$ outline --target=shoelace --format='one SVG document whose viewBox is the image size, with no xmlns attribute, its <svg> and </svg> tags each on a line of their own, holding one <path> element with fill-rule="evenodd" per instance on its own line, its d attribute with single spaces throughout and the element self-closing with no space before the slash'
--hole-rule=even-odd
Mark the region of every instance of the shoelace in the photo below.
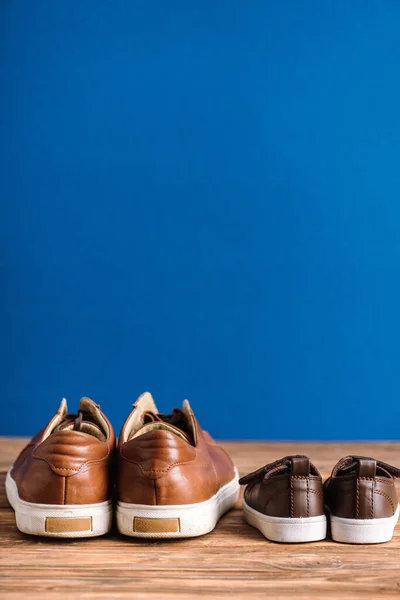
<svg viewBox="0 0 400 600">
<path fill-rule="evenodd" d="M 69 413 L 64 416 L 62 421 L 55 430 L 60 430 L 69 429 L 72 423 L 73 425 L 72 430 L 79 431 L 81 427 L 84 417 L 85 411 L 79 409 L 76 414 L 74 413 Z"/>
<path fill-rule="evenodd" d="M 82 424 L 83 418 L 83 411 L 79 409 L 74 419 L 74 421 L 73 430 L 77 431 L 80 430 Z M 70 415 L 73 416 L 75 415 Z"/>
<path fill-rule="evenodd" d="M 178 430 L 180 435 L 184 436 L 185 439 L 190 443 L 192 443 L 192 437 L 185 427 L 186 419 L 183 412 L 179 409 L 176 408 L 172 409 L 172 413 L 168 415 L 163 413 L 155 413 L 151 411 L 145 411 L 143 414 L 143 421 L 145 425 L 153 423 L 163 423 L 169 425 Z"/>
<path fill-rule="evenodd" d="M 303 455 L 291 455 L 277 460 L 264 466 L 257 470 L 243 477 L 239 480 L 239 484 L 244 485 L 255 481 L 259 481 L 267 476 L 269 477 L 275 474 L 285 470 L 291 466 L 291 458 L 308 458 Z M 319 472 L 314 465 L 310 461 L 310 468 L 315 474 L 319 475 Z"/>
</svg>

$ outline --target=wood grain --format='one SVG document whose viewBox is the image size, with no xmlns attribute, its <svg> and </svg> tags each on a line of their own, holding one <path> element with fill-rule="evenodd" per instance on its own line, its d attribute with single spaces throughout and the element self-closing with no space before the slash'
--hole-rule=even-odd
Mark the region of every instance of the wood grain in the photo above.
<svg viewBox="0 0 400 600">
<path fill-rule="evenodd" d="M 400 524 L 396 529 L 393 541 L 380 545 L 350 546 L 326 540 L 316 543 L 289 545 L 268 542 L 259 532 L 244 523 L 240 506 L 223 517 L 213 533 L 190 540 L 162 541 L 135 540 L 122 537 L 116 531 L 102 538 L 83 540 L 55 540 L 24 535 L 16 530 L 13 511 L 8 505 L 4 491 L 5 473 L 26 441 L 22 438 L 0 438 L 0 598 L 5 599 L 51 600 L 64 599 L 96 599 L 191 600 L 200 596 L 210 599 L 233 598 L 237 599 L 286 598 L 370 598 L 400 598 Z M 395 465 L 400 465 L 400 443 L 290 442 L 225 442 L 224 447 L 231 454 L 242 475 L 286 454 L 300 453 L 309 455 L 326 478 L 338 459 L 348 454 L 370 455 Z"/>
</svg>

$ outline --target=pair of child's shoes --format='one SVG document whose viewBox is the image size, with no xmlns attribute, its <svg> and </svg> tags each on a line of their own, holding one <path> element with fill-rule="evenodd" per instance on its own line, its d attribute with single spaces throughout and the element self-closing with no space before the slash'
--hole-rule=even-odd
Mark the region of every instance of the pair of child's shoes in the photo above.
<svg viewBox="0 0 400 600">
<path fill-rule="evenodd" d="M 331 475 L 323 485 L 321 474 L 306 456 L 288 456 L 263 467 L 241 479 L 240 484 L 248 484 L 244 494 L 243 508 L 247 522 L 258 529 L 270 540 L 278 542 L 309 542 L 325 539 L 327 531 L 327 516 L 330 520 L 331 536 L 334 541 L 357 544 L 386 542 L 390 540 L 399 517 L 399 505 L 393 477 L 400 477 L 400 470 L 387 464 L 368 457 L 350 456 L 341 459 L 334 468 Z"/>
</svg>

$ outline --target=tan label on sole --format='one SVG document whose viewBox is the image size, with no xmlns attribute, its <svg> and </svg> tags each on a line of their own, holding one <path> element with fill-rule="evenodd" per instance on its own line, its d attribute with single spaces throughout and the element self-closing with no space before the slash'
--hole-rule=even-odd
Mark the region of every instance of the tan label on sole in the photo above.
<svg viewBox="0 0 400 600">
<path fill-rule="evenodd" d="M 171 533 L 180 531 L 180 518 L 150 518 L 134 517 L 133 524 L 133 532 L 150 533 Z"/>
<path fill-rule="evenodd" d="M 92 517 L 82 517 L 78 518 L 70 517 L 47 517 L 45 524 L 45 531 L 49 532 L 58 533 L 69 532 L 92 531 Z"/>
</svg>

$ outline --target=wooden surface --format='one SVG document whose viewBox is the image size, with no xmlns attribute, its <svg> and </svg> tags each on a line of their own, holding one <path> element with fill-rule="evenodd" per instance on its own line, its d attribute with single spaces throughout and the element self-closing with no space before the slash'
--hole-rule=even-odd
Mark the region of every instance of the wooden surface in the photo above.
<svg viewBox="0 0 400 600">
<path fill-rule="evenodd" d="M 169 541 L 139 541 L 121 536 L 115 532 L 105 537 L 81 541 L 38 538 L 22 534 L 15 527 L 13 510 L 8 506 L 4 490 L 5 473 L 26 440 L 13 438 L 0 438 L 0 598 L 37 600 L 58 599 L 142 599 L 146 600 L 193 599 L 199 596 L 210 599 L 236 598 L 324 598 L 400 598 L 400 523 L 391 542 L 379 545 L 354 546 L 335 543 L 328 539 L 321 542 L 291 545 L 268 542 L 259 531 L 245 524 L 240 506 L 223 517 L 213 532 L 197 539 Z M 326 477 L 338 459 L 348 454 L 370 455 L 395 465 L 400 465 L 400 443 L 268 443 L 228 442 L 223 444 L 242 474 L 288 454 L 303 453 L 309 456 Z"/>
</svg>

